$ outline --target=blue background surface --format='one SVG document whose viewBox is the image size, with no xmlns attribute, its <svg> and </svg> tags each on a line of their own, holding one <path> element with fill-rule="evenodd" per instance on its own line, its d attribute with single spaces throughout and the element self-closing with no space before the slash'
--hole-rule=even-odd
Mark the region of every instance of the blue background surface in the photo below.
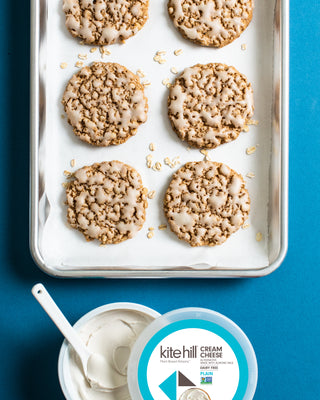
<svg viewBox="0 0 320 400">
<path fill-rule="evenodd" d="M 319 295 L 320 284 L 319 251 L 319 174 L 320 166 L 319 103 L 320 83 L 319 76 L 320 54 L 319 44 L 320 40 L 319 0 L 291 1 L 290 170 L 290 229 L 288 254 L 282 266 L 270 276 L 253 280 L 62 280 L 45 276 L 32 261 L 28 248 L 29 118 L 29 2 L 25 0 L 15 1 L 1 0 L 0 26 L 1 36 L 0 67 L 1 77 L 0 118 L 2 139 L 0 149 L 1 196 L 0 201 L 0 263 L 1 267 L 0 286 L 0 357 L 0 400 L 63 400 L 56 371 L 58 352 L 63 338 L 30 294 L 32 284 L 43 281 L 72 323 L 96 306 L 115 301 L 130 301 L 144 304 L 163 313 L 178 307 L 193 306 L 204 306 L 225 314 L 239 324 L 251 340 L 257 355 L 259 367 L 259 380 L 255 400 L 320 399 L 319 361 L 320 357 L 320 318 Z"/>
</svg>

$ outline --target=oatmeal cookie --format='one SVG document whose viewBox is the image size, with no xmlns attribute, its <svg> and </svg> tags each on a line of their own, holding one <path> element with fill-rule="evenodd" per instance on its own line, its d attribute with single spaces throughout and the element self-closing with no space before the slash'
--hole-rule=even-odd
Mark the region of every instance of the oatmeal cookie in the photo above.
<svg viewBox="0 0 320 400">
<path fill-rule="evenodd" d="M 126 40 L 137 33 L 141 29 L 148 19 L 148 12 L 149 0 L 63 0 L 63 10 L 66 15 L 66 26 L 72 36 L 80 38 L 85 44 L 102 45 L 108 45 Z"/>
<path fill-rule="evenodd" d="M 115 63 L 109 63 L 97 62 L 83 68 L 71 78 L 66 88 L 62 101 L 69 122 L 73 127 L 74 133 L 82 140 L 92 145 L 101 146 L 117 145 L 123 143 L 136 133 L 138 126 L 147 120 L 148 102 L 144 92 L 144 86 L 140 83 L 140 78 L 123 66 Z"/>
<path fill-rule="evenodd" d="M 147 189 L 143 187 L 140 175 L 135 169 L 119 161 L 112 161 L 98 163 L 78 169 L 71 177 L 66 188 L 67 219 L 72 228 L 79 230 L 85 237 L 89 241 L 96 239 L 103 244 L 112 244 L 119 243 L 133 237 L 142 227 L 145 221 L 147 204 Z"/>
<path fill-rule="evenodd" d="M 165 195 L 164 204 L 164 210 L 171 229 L 180 239 L 186 241 L 192 246 L 212 246 L 219 245 L 226 241 L 228 237 L 242 226 L 248 217 L 250 206 L 250 199 L 242 176 L 224 164 L 210 161 L 203 161 L 199 162 L 190 162 L 186 164 L 175 173 Z"/>
<path fill-rule="evenodd" d="M 169 0 L 168 5 L 168 12 L 175 26 L 181 33 L 186 38 L 198 44 L 205 46 L 222 47 L 230 43 L 241 35 L 241 34 L 248 26 L 252 18 L 254 4 L 252 0 Z"/>
<path fill-rule="evenodd" d="M 251 120 L 254 110 L 252 85 L 248 83 L 247 78 L 233 67 L 218 63 L 212 63 L 204 65 L 198 64 L 192 67 L 186 68 L 176 79 L 170 89 L 168 100 L 168 113 L 171 124 L 174 130 L 183 141 L 187 141 L 191 146 L 210 149 L 236 139 L 242 131 L 246 129 Z"/>
</svg>

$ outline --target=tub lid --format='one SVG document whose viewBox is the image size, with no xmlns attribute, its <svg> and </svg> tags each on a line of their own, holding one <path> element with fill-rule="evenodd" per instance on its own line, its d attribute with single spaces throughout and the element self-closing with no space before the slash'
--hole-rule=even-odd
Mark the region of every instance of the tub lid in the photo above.
<svg viewBox="0 0 320 400">
<path fill-rule="evenodd" d="M 248 338 L 236 324 L 223 315 L 208 309 L 200 308 L 185 308 L 172 311 L 158 318 L 147 327 L 139 337 L 132 350 L 128 366 L 128 384 L 132 400 L 251 400 L 255 392 L 258 373 L 256 357 L 252 346 Z"/>
</svg>

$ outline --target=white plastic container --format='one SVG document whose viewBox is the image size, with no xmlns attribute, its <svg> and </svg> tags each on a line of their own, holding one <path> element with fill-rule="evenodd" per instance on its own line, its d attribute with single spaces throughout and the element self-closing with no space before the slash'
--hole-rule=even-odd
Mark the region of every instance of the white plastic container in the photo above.
<svg viewBox="0 0 320 400">
<path fill-rule="evenodd" d="M 71 349 L 66 340 L 64 340 L 60 351 L 58 363 L 58 372 L 60 384 L 65 397 L 68 400 L 82 400 L 78 392 L 77 387 L 72 377 L 70 365 L 71 353 Z M 153 309 L 135 303 L 119 302 L 121 303 L 111 303 L 97 308 L 86 314 L 78 320 L 74 326 L 75 329 L 79 331 L 83 327 L 91 320 L 101 315 L 106 312 L 111 311 L 121 310 L 137 311 L 153 318 L 157 318 L 161 315 Z"/>
<path fill-rule="evenodd" d="M 246 336 L 238 326 L 226 317 L 209 309 L 197 308 L 187 308 L 175 310 L 161 316 L 158 312 L 142 305 L 131 303 L 112 303 L 93 310 L 82 317 L 74 326 L 79 331 L 90 321 L 109 311 L 117 311 L 130 310 L 144 314 L 155 319 L 140 334 L 132 349 L 128 365 L 128 384 L 131 400 L 252 400 L 256 388 L 258 372 L 255 354 L 251 344 Z M 65 340 L 59 353 L 58 370 L 61 388 L 67 400 L 83 400 L 79 393 L 71 371 L 71 348 Z"/>
<path fill-rule="evenodd" d="M 257 383 L 258 371 L 256 357 L 252 346 L 248 339 L 241 329 L 229 319 L 222 315 L 211 310 L 199 308 L 185 308 L 170 312 L 158 318 L 143 331 L 137 340 L 132 350 L 128 367 L 128 383 L 132 400 L 187 400 L 251 400 L 254 395 Z"/>
</svg>

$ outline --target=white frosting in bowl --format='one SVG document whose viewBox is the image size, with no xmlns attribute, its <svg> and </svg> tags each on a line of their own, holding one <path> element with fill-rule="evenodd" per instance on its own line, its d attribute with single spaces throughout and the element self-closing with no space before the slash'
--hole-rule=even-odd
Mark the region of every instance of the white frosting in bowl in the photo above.
<svg viewBox="0 0 320 400">
<path fill-rule="evenodd" d="M 85 375 L 80 361 L 74 350 L 70 349 L 69 369 L 73 388 L 72 392 L 77 392 L 77 397 L 71 400 L 130 400 L 130 397 L 127 384 L 127 363 L 133 346 L 138 337 L 147 325 L 153 321 L 155 317 L 133 309 L 116 309 L 102 312 L 92 318 L 79 328 L 79 333 L 82 338 L 93 355 L 89 360 L 87 374 L 89 381 Z"/>
</svg>

